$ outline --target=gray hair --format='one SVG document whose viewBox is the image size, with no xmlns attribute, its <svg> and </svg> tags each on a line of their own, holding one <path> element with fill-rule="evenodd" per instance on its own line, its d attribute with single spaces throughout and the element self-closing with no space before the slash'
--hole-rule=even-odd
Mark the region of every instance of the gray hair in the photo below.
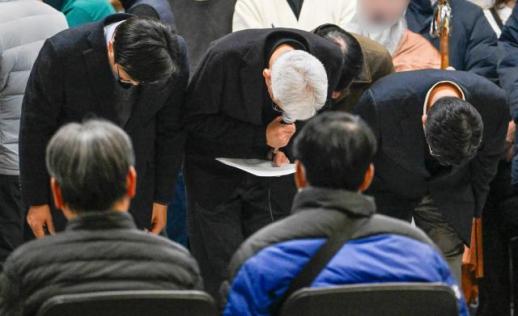
<svg viewBox="0 0 518 316">
<path fill-rule="evenodd" d="M 287 117 L 292 121 L 299 120 L 306 120 L 314 116 L 324 105 L 327 99 L 328 87 L 328 79 L 326 71 L 322 63 L 314 56 L 302 50 L 295 50 L 282 54 L 272 66 L 272 90 L 273 96 L 279 103 Z"/>
<path fill-rule="evenodd" d="M 105 211 L 125 195 L 127 186 L 126 181 L 130 167 L 134 165 L 135 159 L 131 142 L 128 136 L 122 129 L 107 121 L 91 120 L 83 123 L 71 123 L 60 128 L 50 141 L 46 150 L 46 161 L 48 172 L 59 184 L 64 202 L 70 209 L 77 212 L 90 211 Z"/>
</svg>

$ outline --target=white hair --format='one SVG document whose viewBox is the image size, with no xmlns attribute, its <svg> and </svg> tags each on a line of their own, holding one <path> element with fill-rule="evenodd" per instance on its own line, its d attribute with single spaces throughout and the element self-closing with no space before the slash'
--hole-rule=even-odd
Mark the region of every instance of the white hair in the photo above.
<svg viewBox="0 0 518 316">
<path fill-rule="evenodd" d="M 322 63 L 314 56 L 304 51 L 298 50 L 283 53 L 272 66 L 271 82 L 272 80 L 272 92 L 274 99 L 278 102 L 284 113 L 285 121 L 307 120 L 315 115 L 317 111 L 323 107 L 327 99 L 328 89 L 328 79 L 326 71 Z"/>
</svg>

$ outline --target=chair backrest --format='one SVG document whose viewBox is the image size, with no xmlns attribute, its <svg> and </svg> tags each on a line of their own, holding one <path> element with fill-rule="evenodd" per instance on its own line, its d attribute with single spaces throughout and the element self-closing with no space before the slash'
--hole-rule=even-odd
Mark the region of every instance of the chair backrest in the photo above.
<svg viewBox="0 0 518 316">
<path fill-rule="evenodd" d="M 102 292 L 62 295 L 54 297 L 45 302 L 39 311 L 38 316 L 122 316 L 188 316 L 208 316 L 217 315 L 217 309 L 213 300 L 207 293 L 199 291 L 111 291 L 109 292 Z"/>
<path fill-rule="evenodd" d="M 336 316 L 408 316 L 412 315 L 423 316 L 458 316 L 457 300 L 452 289 L 444 284 L 426 283 L 386 283 L 382 284 L 366 284 L 352 285 L 324 288 L 305 288 L 294 293 L 284 304 L 280 316 L 313 316 L 317 315 Z"/>
<path fill-rule="evenodd" d="M 515 311 L 518 307 L 518 237 L 515 237 L 510 240 L 509 245 L 509 249 L 510 263 L 509 267 L 510 273 L 510 282 L 511 286 L 510 291 L 511 301 L 513 304 Z"/>
</svg>

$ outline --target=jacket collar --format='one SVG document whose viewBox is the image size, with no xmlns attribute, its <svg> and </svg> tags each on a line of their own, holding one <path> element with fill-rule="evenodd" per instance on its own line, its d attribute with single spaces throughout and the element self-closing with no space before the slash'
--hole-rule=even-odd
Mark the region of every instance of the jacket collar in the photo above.
<svg viewBox="0 0 518 316">
<path fill-rule="evenodd" d="M 406 18 L 409 29 L 419 34 L 425 34 L 429 33 L 433 17 L 434 10 L 434 6 L 430 0 L 411 0 L 408 9 L 406 13 Z"/>
<path fill-rule="evenodd" d="M 409 5 L 420 13 L 428 15 L 432 15 L 435 5 L 431 3 L 433 2 L 430 0 L 411 0 L 410 4 Z"/>
<path fill-rule="evenodd" d="M 298 192 L 294 200 L 292 212 L 295 213 L 309 209 L 313 209 L 317 208 L 335 210 L 345 213 L 365 217 L 371 216 L 375 213 L 376 207 L 373 199 L 360 193 L 350 191 L 329 189 L 324 188 L 308 187 Z"/>
<path fill-rule="evenodd" d="M 111 211 L 93 211 L 89 212 L 86 212 L 69 221 L 66 227 L 66 231 L 87 230 L 96 230 L 119 229 L 136 229 L 136 226 L 132 217 L 129 213 L 125 212 Z"/>
</svg>

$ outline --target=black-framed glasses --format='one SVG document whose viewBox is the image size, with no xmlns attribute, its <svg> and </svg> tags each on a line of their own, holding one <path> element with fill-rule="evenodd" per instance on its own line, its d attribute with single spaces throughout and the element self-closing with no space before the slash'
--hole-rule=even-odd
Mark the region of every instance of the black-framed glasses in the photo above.
<svg viewBox="0 0 518 316">
<path fill-rule="evenodd" d="M 431 147 L 429 143 L 427 143 L 429 150 L 430 155 L 435 158 L 439 158 L 441 156 L 438 154 L 434 153 L 434 152 Z"/>
</svg>

